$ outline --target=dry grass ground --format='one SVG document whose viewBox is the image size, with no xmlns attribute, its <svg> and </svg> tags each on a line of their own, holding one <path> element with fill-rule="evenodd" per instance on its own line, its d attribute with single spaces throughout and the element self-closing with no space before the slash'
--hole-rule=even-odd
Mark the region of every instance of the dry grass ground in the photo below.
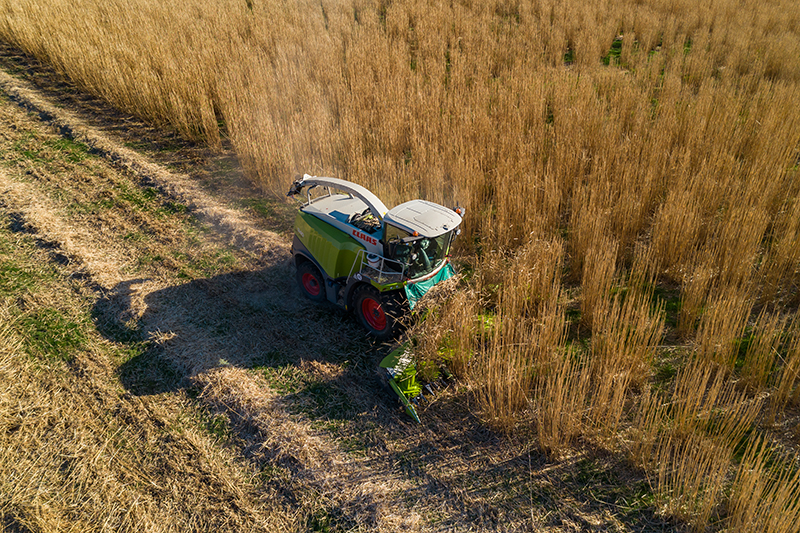
<svg viewBox="0 0 800 533">
<path fill-rule="evenodd" d="M 529 438 L 552 457 L 569 457 L 575 446 L 590 444 L 620 455 L 628 453 L 650 478 L 659 510 L 699 529 L 800 523 L 786 493 L 745 474 L 794 482 L 790 474 L 772 472 L 753 451 L 775 447 L 777 458 L 794 454 L 797 443 L 799 303 L 800 304 L 800 6 L 791 0 L 206 2 L 168 5 L 150 0 L 96 2 L 22 0 L 1 4 L 0 37 L 43 61 L 78 87 L 153 123 L 217 149 L 231 145 L 246 176 L 267 193 L 282 194 L 291 175 L 304 170 L 354 180 L 378 192 L 389 204 L 416 196 L 469 209 L 459 250 L 473 275 L 464 282 L 462 295 L 442 304 L 428 325 L 425 357 L 449 357 L 475 400 L 471 411 L 493 428 L 523 440 Z M 99 306 L 158 344 L 186 376 L 211 376 L 224 360 L 237 368 L 264 344 L 300 357 L 295 337 L 235 335 L 242 301 L 253 301 L 239 291 L 209 323 L 193 304 L 259 281 L 233 272 L 258 270 L 241 248 L 215 248 L 196 235 L 198 249 L 173 243 L 161 252 L 149 234 L 108 250 L 110 280 L 119 277 Z M 330 373 L 353 359 L 310 332 L 302 344 L 318 364 L 294 377 L 281 359 L 270 354 L 259 377 L 294 394 L 288 383 Z M 753 448 L 743 461 L 740 431 L 699 423 L 711 409 L 740 413 L 746 432 L 771 442 L 767 447 Z M 57 206 L 29 203 L 37 196 L 25 186 L 8 188 L 22 199 L 26 217 L 38 216 L 58 226 Z M 118 192 L 92 201 L 121 217 L 137 202 Z M 167 281 L 136 281 L 140 269 L 195 279 L 179 291 Z M 104 190 L 96 184 L 63 183 L 36 169 L 36 183 L 58 182 L 50 192 Z M 276 331 L 293 331 L 287 316 L 298 316 L 300 308 L 268 311 Z M 97 234 L 84 225 L 64 230 L 70 239 L 85 239 L 87 250 L 97 250 Z M 762 487 L 763 507 L 736 494 L 735 483 Z M 135 225 L 153 224 L 153 235 L 174 235 L 173 229 L 142 220 Z M 211 323 L 220 328 L 218 339 L 197 340 Z M 280 267 L 260 266 L 267 279 L 280 278 Z M 227 382 L 197 377 L 203 391 Z M 87 269 L 107 255 L 86 252 Z M 253 215 L 269 205 L 248 203 Z M 34 155 L 21 140 L 17 153 Z"/>
</svg>

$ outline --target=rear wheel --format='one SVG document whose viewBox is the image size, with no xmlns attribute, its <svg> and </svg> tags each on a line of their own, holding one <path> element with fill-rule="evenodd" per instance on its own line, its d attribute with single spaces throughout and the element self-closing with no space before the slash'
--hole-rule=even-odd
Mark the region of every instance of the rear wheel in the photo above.
<svg viewBox="0 0 800 533">
<path fill-rule="evenodd" d="M 309 261 L 304 261 L 297 266 L 297 281 L 301 291 L 308 299 L 317 302 L 325 301 L 326 297 L 325 292 L 324 282 L 321 274 L 315 265 Z"/>
<path fill-rule="evenodd" d="M 387 340 L 392 337 L 397 327 L 398 307 L 397 303 L 391 295 L 382 294 L 373 287 L 368 285 L 364 285 L 357 288 L 354 297 L 354 307 L 360 323 L 371 335 L 380 340 Z"/>
</svg>

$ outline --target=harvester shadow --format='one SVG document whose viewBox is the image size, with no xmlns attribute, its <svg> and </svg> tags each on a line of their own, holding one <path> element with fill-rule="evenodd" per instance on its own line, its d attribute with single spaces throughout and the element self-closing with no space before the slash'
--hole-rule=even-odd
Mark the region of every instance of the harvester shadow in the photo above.
<svg viewBox="0 0 800 533">
<path fill-rule="evenodd" d="M 242 452 L 263 471 L 289 471 L 293 480 L 307 479 L 313 485 L 315 477 L 308 466 L 293 459 L 291 451 L 265 448 L 265 428 L 255 419 L 214 394 L 203 394 L 202 387 L 214 379 L 216 373 L 227 368 L 242 369 L 266 379 L 270 389 L 265 391 L 275 409 L 316 419 L 339 421 L 352 420 L 371 412 L 382 401 L 373 375 L 382 354 L 388 348 L 372 343 L 353 318 L 330 305 L 318 305 L 303 299 L 294 281 L 294 270 L 286 264 L 259 271 L 240 271 L 155 289 L 157 282 L 145 279 L 135 279 L 118 284 L 94 305 L 92 312 L 97 331 L 129 352 L 129 358 L 118 367 L 119 380 L 131 395 L 147 396 L 183 390 L 190 396 L 202 394 L 200 406 L 214 417 L 221 413 L 229 423 L 228 430 Z M 324 519 L 346 524 L 364 521 L 366 514 L 376 514 L 375 503 L 361 497 L 355 506 L 331 507 Z M 297 497 L 294 483 L 288 483 L 282 493 L 289 505 Z"/>
<path fill-rule="evenodd" d="M 98 331 L 106 337 L 129 348 L 133 356 L 119 368 L 120 379 L 129 392 L 139 395 L 156 394 L 188 386 L 192 377 L 219 367 L 232 366 L 249 369 L 270 364 L 296 365 L 311 361 L 340 364 L 346 361 L 349 368 L 358 368 L 376 353 L 352 318 L 329 305 L 315 305 L 303 300 L 295 286 L 293 270 L 284 264 L 259 271 L 239 271 L 147 292 L 145 279 L 130 280 L 117 285 L 94 305 L 93 316 Z"/>
<path fill-rule="evenodd" d="M 146 396 L 184 389 L 190 394 L 198 391 L 198 377 L 232 366 L 263 377 L 274 394 L 275 407 L 321 423 L 334 446 L 365 468 L 349 475 L 347 482 L 352 485 L 381 483 L 396 476 L 405 481 L 405 499 L 454 510 L 442 525 L 456 529 L 478 526 L 486 530 L 503 529 L 508 520 L 520 519 L 520 509 L 557 506 L 559 487 L 551 482 L 553 465 L 536 452 L 514 453 L 477 419 L 454 386 L 424 408 L 422 426 L 410 420 L 381 389 L 375 374 L 379 360 L 391 347 L 370 342 L 354 318 L 329 305 L 317 305 L 303 299 L 294 281 L 294 270 L 285 264 L 258 271 L 239 271 L 148 291 L 156 283 L 142 279 L 123 281 L 96 303 L 92 315 L 101 334 L 130 350 L 130 358 L 119 367 L 119 379 L 130 394 Z M 213 397 L 203 397 L 203 406 L 215 414 L 224 414 L 241 452 L 266 473 L 276 466 L 291 473 L 291 479 L 315 481 L 313 472 L 287 454 L 264 448 L 265 428 L 242 412 Z M 355 493 L 330 498 L 325 520 L 333 520 L 346 529 L 376 520 L 383 512 L 369 494 Z M 580 523 L 581 507 L 571 505 L 545 525 L 560 528 L 560 522 Z M 299 497 L 295 484 L 287 484 L 283 496 L 288 503 Z M 635 532 L 649 529 L 627 519 L 625 524 Z M 573 501 L 583 500 L 573 492 Z"/>
</svg>

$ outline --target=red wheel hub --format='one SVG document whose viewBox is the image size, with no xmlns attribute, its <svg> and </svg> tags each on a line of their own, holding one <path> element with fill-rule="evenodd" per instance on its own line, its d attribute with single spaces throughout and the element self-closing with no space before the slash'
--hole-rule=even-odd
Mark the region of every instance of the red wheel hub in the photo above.
<svg viewBox="0 0 800 533">
<path fill-rule="evenodd" d="M 366 321 L 370 327 L 377 331 L 382 331 L 386 329 L 387 321 L 385 313 L 380 303 L 374 299 L 367 297 L 362 301 L 361 308 L 362 313 Z"/>
<path fill-rule="evenodd" d="M 318 296 L 321 291 L 321 286 L 318 280 L 313 274 L 307 272 L 302 274 L 302 284 L 304 289 L 312 296 Z"/>
</svg>

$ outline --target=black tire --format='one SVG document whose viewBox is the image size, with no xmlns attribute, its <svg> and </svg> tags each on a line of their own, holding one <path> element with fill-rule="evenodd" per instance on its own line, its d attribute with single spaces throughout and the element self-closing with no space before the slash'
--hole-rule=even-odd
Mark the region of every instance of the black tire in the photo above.
<svg viewBox="0 0 800 533">
<path fill-rule="evenodd" d="M 319 270 L 314 264 L 309 261 L 303 261 L 297 267 L 296 279 L 299 287 L 304 296 L 310 300 L 316 302 L 322 302 L 326 300 L 325 286 L 323 278 Z"/>
<path fill-rule="evenodd" d="M 371 285 L 361 285 L 355 289 L 353 300 L 355 312 L 361 325 L 367 330 L 369 334 L 378 340 L 383 341 L 391 339 L 398 328 L 398 321 L 400 314 L 400 307 L 395 296 L 391 294 L 381 293 Z"/>
</svg>

